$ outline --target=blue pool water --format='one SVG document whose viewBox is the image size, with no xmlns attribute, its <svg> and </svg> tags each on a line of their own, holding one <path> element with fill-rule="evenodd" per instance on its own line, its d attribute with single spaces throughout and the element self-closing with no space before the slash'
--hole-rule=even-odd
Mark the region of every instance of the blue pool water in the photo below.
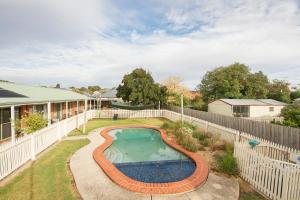
<svg viewBox="0 0 300 200">
<path fill-rule="evenodd" d="M 111 161 L 120 171 L 129 177 L 136 180 L 149 183 L 161 183 L 179 181 L 184 179 L 192 174 L 196 167 L 194 162 L 186 156 L 165 144 L 162 139 L 159 132 L 153 129 L 141 128 L 126 128 L 124 129 L 116 129 L 109 132 L 109 133 L 113 138 L 113 143 L 104 153 L 107 159 Z"/>
</svg>

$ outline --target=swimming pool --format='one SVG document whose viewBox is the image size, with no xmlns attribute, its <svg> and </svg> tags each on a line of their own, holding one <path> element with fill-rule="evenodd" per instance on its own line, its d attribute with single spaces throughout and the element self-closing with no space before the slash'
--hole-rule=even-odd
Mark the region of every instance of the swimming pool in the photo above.
<svg viewBox="0 0 300 200">
<path fill-rule="evenodd" d="M 186 192 L 194 190 L 201 185 L 205 183 L 209 172 L 208 165 L 200 154 L 189 152 L 176 143 L 174 139 L 168 137 L 166 131 L 156 127 L 145 125 L 124 125 L 105 128 L 99 134 L 106 140 L 93 151 L 93 157 L 96 163 L 100 166 L 102 170 L 112 181 L 125 189 L 135 192 L 147 194 L 173 194 Z"/>
<path fill-rule="evenodd" d="M 191 175 L 194 171 L 196 166 L 193 160 L 192 160 L 183 154 L 165 144 L 162 139 L 160 133 L 156 130 L 148 128 L 126 128 L 112 130 L 108 133 L 113 139 L 112 145 L 104 151 L 104 155 L 124 174 L 131 178 L 142 182 L 151 183 L 165 183 L 178 181 L 182 180 Z"/>
</svg>

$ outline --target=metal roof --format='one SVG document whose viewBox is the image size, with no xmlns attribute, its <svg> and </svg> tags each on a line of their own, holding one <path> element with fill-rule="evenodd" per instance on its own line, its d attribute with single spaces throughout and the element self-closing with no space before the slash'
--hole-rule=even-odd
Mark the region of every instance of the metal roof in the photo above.
<svg viewBox="0 0 300 200">
<path fill-rule="evenodd" d="M 0 97 L 0 106 L 11 105 L 21 104 L 32 103 L 46 102 L 50 101 L 55 102 L 64 101 L 68 101 L 83 100 L 87 98 L 86 96 L 73 92 L 69 90 L 57 88 L 50 88 L 38 86 L 31 86 L 16 84 L 12 83 L 0 82 L 0 88 L 4 89 L 5 90 L 25 96 L 26 97 Z"/>
<path fill-rule="evenodd" d="M 114 87 L 113 89 L 111 89 L 103 93 L 102 92 L 101 98 L 117 98 L 117 91 Z"/>
<path fill-rule="evenodd" d="M 222 101 L 228 104 L 233 105 L 238 105 L 261 106 L 284 106 L 288 104 L 282 102 L 271 99 L 220 99 L 220 101 Z"/>
</svg>

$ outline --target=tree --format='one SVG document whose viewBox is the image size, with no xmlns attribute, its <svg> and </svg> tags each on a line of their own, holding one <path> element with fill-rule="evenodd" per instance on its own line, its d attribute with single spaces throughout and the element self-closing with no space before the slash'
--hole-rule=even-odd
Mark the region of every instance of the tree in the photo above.
<svg viewBox="0 0 300 200">
<path fill-rule="evenodd" d="M 201 96 L 196 96 L 191 102 L 191 106 L 193 109 L 200 110 L 205 110 L 203 111 L 207 110 L 206 105 L 208 104 L 206 104 Z"/>
<path fill-rule="evenodd" d="M 56 88 L 61 88 L 60 84 L 58 82 L 55 87 Z"/>
<path fill-rule="evenodd" d="M 129 74 L 124 75 L 122 82 L 117 88 L 117 97 L 121 97 L 124 101 L 130 102 L 133 105 L 141 105 L 158 104 L 158 101 L 161 101 L 162 104 L 165 101 L 166 89 L 165 87 L 158 85 L 160 84 L 155 83 L 150 73 L 141 68 L 136 68 Z"/>
<path fill-rule="evenodd" d="M 251 83 L 246 81 L 253 81 L 256 79 L 263 79 L 262 73 L 260 72 L 251 76 L 250 68 L 243 64 L 237 63 L 232 64 L 226 67 L 219 67 L 212 71 L 207 72 L 203 78 L 200 85 L 197 86 L 203 96 L 203 100 L 207 103 L 214 100 L 222 98 L 243 98 L 247 95 L 252 96 L 256 95 L 258 93 L 262 93 L 262 91 L 256 92 L 255 88 L 251 87 Z"/>
<path fill-rule="evenodd" d="M 284 125 L 294 127 L 300 127 L 300 101 L 295 101 L 293 104 L 289 105 L 282 109 L 281 114 L 281 115 L 284 119 L 285 120 L 281 123 Z"/>
<path fill-rule="evenodd" d="M 259 72 L 252 74 L 250 74 L 248 75 L 245 87 L 245 91 L 243 91 L 243 93 L 245 96 L 245 98 L 262 99 L 268 98 L 267 97 L 268 93 L 268 89 L 269 81 L 266 75 L 264 75 L 260 70 Z"/>
<path fill-rule="evenodd" d="M 94 92 L 99 91 L 100 92 L 101 91 L 101 87 L 97 85 L 93 86 L 88 86 L 88 89 L 87 87 L 89 94 L 93 94 Z"/>
<path fill-rule="evenodd" d="M 80 93 L 80 94 L 87 93 L 91 95 L 96 91 L 100 91 L 99 92 L 101 91 L 101 87 L 99 86 L 88 86 L 87 88 L 85 87 L 75 88 L 77 87 L 72 86 L 68 89 L 70 89 L 75 92 Z"/>
<path fill-rule="evenodd" d="M 296 88 L 291 88 L 295 91 L 291 91 L 290 95 L 290 99 L 293 100 L 300 98 L 300 88 L 294 87 Z"/>
<path fill-rule="evenodd" d="M 0 80 L 0 82 L 10 83 L 14 83 L 13 82 L 5 80 Z"/>
<path fill-rule="evenodd" d="M 162 84 L 167 88 L 167 104 L 173 105 L 177 105 L 177 106 L 181 105 L 181 95 L 185 96 L 184 97 L 184 104 L 185 106 L 190 105 L 192 97 L 192 94 L 188 88 L 182 83 L 182 79 L 178 77 L 174 76 L 171 76 L 164 80 Z"/>
<path fill-rule="evenodd" d="M 290 85 L 287 81 L 275 79 L 269 85 L 268 89 L 269 91 L 267 97 L 273 99 L 284 102 L 289 103 L 290 101 L 290 94 L 291 92 L 289 87 Z"/>
</svg>

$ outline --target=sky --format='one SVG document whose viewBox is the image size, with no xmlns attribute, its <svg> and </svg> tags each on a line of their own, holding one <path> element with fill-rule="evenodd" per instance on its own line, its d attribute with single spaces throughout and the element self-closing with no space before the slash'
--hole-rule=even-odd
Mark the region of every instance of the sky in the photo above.
<svg viewBox="0 0 300 200">
<path fill-rule="evenodd" d="M 124 74 L 129 73 L 136 67 L 142 67 L 150 71 L 156 81 L 160 82 L 170 76 L 179 76 L 189 88 L 193 89 L 200 83 L 203 76 L 206 72 L 220 66 L 224 66 L 237 62 L 246 64 L 255 72 L 261 70 L 271 79 L 286 79 L 294 85 L 300 84 L 300 0 L 166 0 L 105 0 L 28 0 L 24 1 L 14 0 L 0 0 L 0 79 L 9 80 L 17 83 L 37 85 L 54 85 L 59 82 L 63 87 L 97 85 L 104 87 L 114 87 L 120 83 Z"/>
</svg>

